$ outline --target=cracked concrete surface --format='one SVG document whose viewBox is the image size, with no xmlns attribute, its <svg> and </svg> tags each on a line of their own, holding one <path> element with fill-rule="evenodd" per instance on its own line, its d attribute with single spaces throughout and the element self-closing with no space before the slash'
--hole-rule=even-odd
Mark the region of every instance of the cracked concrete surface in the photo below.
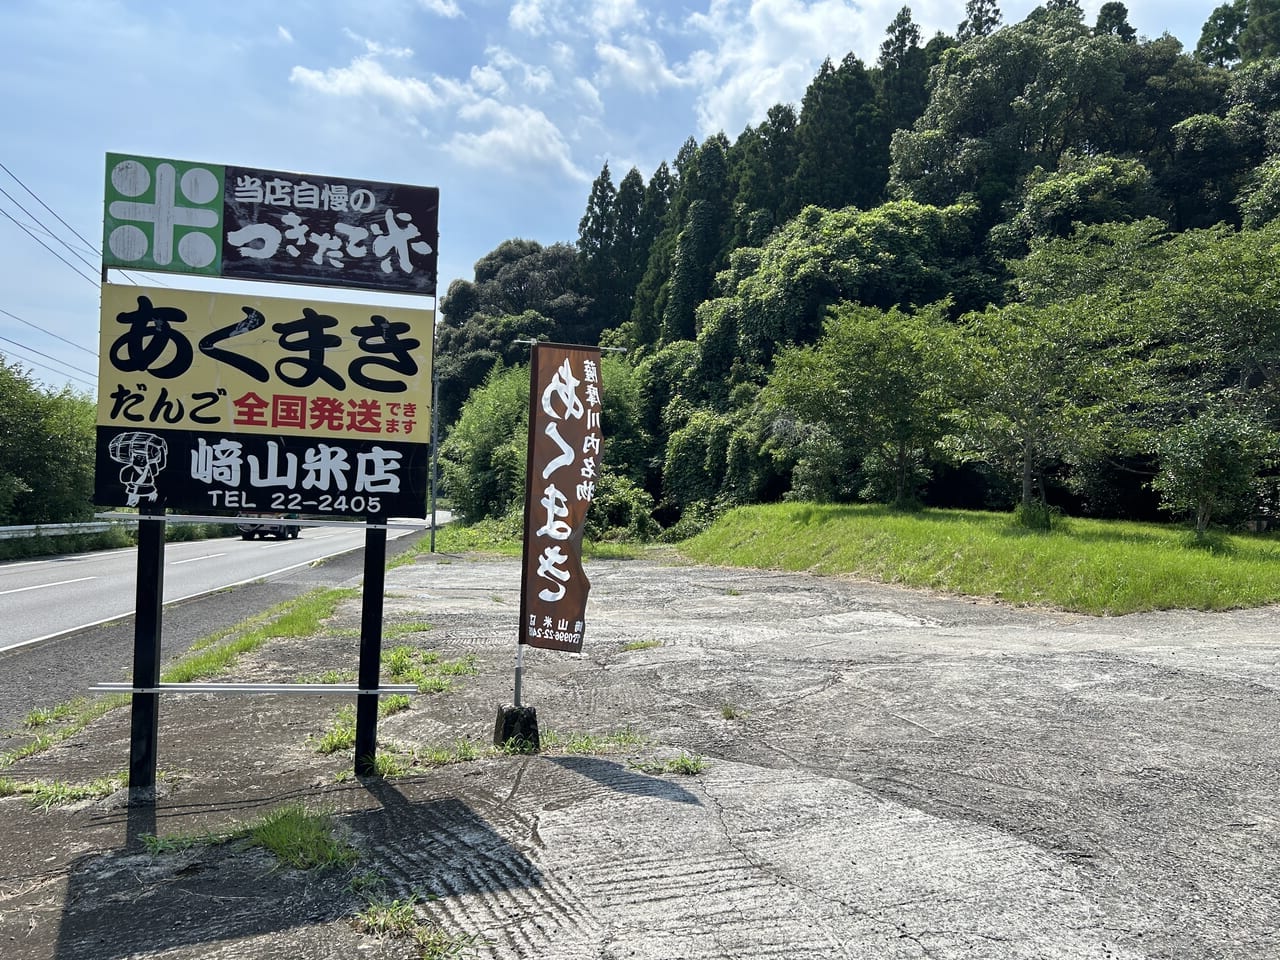
<svg viewBox="0 0 1280 960">
<path fill-rule="evenodd" d="M 319 698 L 172 698 L 161 707 L 162 795 L 150 813 L 99 802 L 35 812 L 20 797 L 0 800 L 6 839 L 0 882 L 0 946 L 6 958 L 414 957 L 412 943 L 360 934 L 348 921 L 362 902 L 347 873 L 310 874 L 275 868 L 261 852 L 225 844 L 152 857 L 127 843 L 145 829 L 163 836 L 221 829 L 294 799 L 328 810 L 393 896 L 416 896 L 420 918 L 460 937 L 476 937 L 470 956 L 498 958 L 1099 958 L 1274 958 L 1280 909 L 1276 670 L 1280 649 L 1272 609 L 1219 614 L 1179 612 L 1101 619 L 981 603 L 832 578 L 643 561 L 596 561 L 583 656 L 529 650 L 524 690 L 544 732 L 605 734 L 629 728 L 644 741 L 613 752 L 484 758 L 383 781 L 337 782 L 350 756 L 321 757 L 308 739 L 324 730 L 337 707 Z M 427 556 L 387 574 L 386 623 L 430 622 L 431 628 L 399 640 L 453 657 L 474 654 L 481 673 L 382 722 L 381 741 L 406 751 L 467 740 L 487 745 L 498 705 L 510 698 L 519 572 L 516 561 Z M 125 766 L 129 717 L 122 711 L 5 776 L 87 781 Z M 359 622 L 359 606 L 349 603 L 323 637 L 273 643 L 240 665 L 236 679 L 288 679 L 354 663 L 354 641 L 339 628 Z M 645 772 L 683 751 L 706 760 L 697 777 Z"/>
</svg>

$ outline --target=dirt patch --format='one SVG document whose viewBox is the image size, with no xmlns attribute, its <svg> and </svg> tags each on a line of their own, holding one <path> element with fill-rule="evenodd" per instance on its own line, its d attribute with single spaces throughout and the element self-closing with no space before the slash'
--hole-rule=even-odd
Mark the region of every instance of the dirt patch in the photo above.
<svg viewBox="0 0 1280 960">
<path fill-rule="evenodd" d="M 415 898 L 418 918 L 469 946 L 462 955 L 499 958 L 960 957 L 1008 958 L 1273 958 L 1280 920 L 1280 853 L 1276 610 L 1098 619 L 974 603 L 832 578 L 639 562 L 596 562 L 584 655 L 529 651 L 524 690 L 544 733 L 596 735 L 597 752 L 485 757 L 382 781 L 341 781 L 353 764 L 350 751 L 324 756 L 315 747 L 341 704 L 340 699 L 170 697 L 161 706 L 161 795 L 152 811 L 109 800 L 35 811 L 24 798 L 0 799 L 6 854 L 0 873 L 0 946 L 6 958 L 402 957 L 422 955 L 410 940 L 372 937 L 350 924 L 376 878 L 388 897 Z M 405 643 L 451 662 L 472 656 L 477 671 L 381 722 L 381 742 L 406 759 L 435 747 L 488 747 L 498 706 L 511 698 L 519 575 L 517 562 L 426 557 L 387 573 L 385 649 Z M 353 871 L 284 870 L 261 850 L 230 841 L 154 855 L 129 842 L 145 832 L 171 837 L 221 831 L 295 799 L 328 812 L 362 857 Z M 237 668 L 237 679 L 284 680 L 355 668 L 359 606 L 349 603 L 320 637 L 271 644 Z M 128 715 L 118 711 L 58 748 L 3 772 L 11 778 L 87 782 L 127 766 Z M 705 761 L 698 775 L 655 772 L 680 754 Z"/>
</svg>

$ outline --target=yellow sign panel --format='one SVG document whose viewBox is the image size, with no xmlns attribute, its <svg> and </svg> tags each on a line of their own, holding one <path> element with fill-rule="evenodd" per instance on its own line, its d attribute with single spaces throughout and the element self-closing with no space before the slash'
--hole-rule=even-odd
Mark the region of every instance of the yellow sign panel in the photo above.
<svg viewBox="0 0 1280 960">
<path fill-rule="evenodd" d="M 178 430 L 428 443 L 429 435 L 434 311 L 107 284 L 103 285 L 100 339 L 98 426 Z"/>
</svg>

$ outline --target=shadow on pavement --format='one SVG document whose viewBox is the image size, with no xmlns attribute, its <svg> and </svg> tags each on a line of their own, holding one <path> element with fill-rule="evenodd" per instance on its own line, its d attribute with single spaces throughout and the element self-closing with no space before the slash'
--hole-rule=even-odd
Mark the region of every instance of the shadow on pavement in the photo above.
<svg viewBox="0 0 1280 960">
<path fill-rule="evenodd" d="M 336 816 L 337 834 L 348 836 L 362 855 L 354 867 L 303 871 L 282 867 L 273 855 L 241 838 L 202 843 L 169 852 L 148 853 L 139 838 L 156 820 L 156 810 L 130 808 L 126 817 L 130 844 L 123 850 L 81 857 L 71 866 L 54 956 L 58 960 L 112 960 L 199 945 L 202 956 L 237 957 L 241 940 L 266 935 L 281 947 L 307 939 L 307 928 L 353 916 L 365 903 L 352 887 L 352 873 L 375 871 L 393 888 L 421 895 L 493 894 L 543 884 L 542 875 L 525 856 L 464 803 L 449 797 L 415 802 L 384 781 L 367 781 L 362 785 L 381 806 Z M 218 802 L 184 809 L 185 815 L 238 809 L 251 814 L 220 827 L 196 826 L 188 836 L 197 837 L 204 831 L 231 830 L 281 804 L 250 802 L 240 806 Z M 182 837 L 176 830 L 164 830 L 166 837 Z M 206 818 L 182 818 L 190 824 Z"/>
<path fill-rule="evenodd" d="M 613 790 L 638 796 L 655 798 L 681 803 L 700 805 L 700 799 L 677 784 L 661 778 L 636 773 L 616 762 L 589 757 L 565 756 L 546 758 L 551 762 L 595 781 Z"/>
</svg>

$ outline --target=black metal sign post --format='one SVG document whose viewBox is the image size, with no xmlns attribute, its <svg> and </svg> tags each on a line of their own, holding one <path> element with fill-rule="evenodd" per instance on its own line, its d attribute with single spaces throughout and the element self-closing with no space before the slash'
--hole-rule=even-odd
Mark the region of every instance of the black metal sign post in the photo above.
<svg viewBox="0 0 1280 960">
<path fill-rule="evenodd" d="M 387 534 L 384 516 L 368 519 L 370 527 L 366 530 L 358 686 L 362 692 L 357 697 L 355 751 L 355 775 L 360 776 L 376 776 L 376 760 L 379 680 L 380 674 L 383 606 Z"/>
<path fill-rule="evenodd" d="M 164 507 L 143 506 L 138 532 L 133 675 L 132 682 L 135 690 L 156 688 L 160 682 L 161 633 L 165 531 Z M 159 695 L 154 692 L 134 692 L 132 696 L 129 783 L 131 794 L 153 791 L 156 783 L 157 762 Z"/>
</svg>

